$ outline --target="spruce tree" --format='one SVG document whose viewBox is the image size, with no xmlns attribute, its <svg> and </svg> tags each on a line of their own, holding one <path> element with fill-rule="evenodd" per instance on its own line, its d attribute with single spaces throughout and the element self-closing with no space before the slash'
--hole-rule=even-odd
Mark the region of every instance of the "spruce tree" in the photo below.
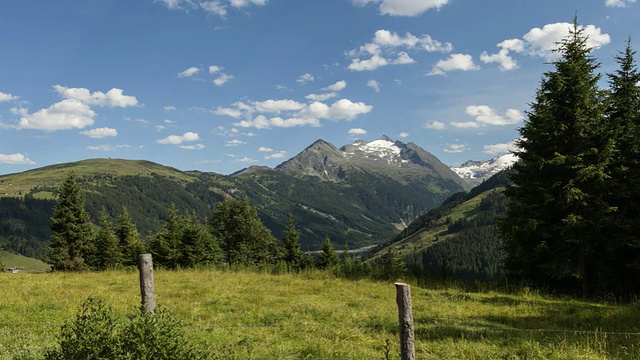
<svg viewBox="0 0 640 360">
<path fill-rule="evenodd" d="M 168 216 L 163 222 L 162 229 L 151 237 L 148 244 L 148 249 L 154 258 L 154 262 L 171 269 L 176 269 L 181 261 L 181 255 L 182 244 L 181 240 L 183 229 L 183 222 L 177 211 L 175 204 L 172 203 L 169 209 Z"/>
<path fill-rule="evenodd" d="M 615 141 L 615 152 L 611 166 L 612 179 L 610 189 L 609 199 L 617 211 L 610 216 L 607 222 L 608 226 L 606 230 L 610 244 L 606 256 L 614 259 L 612 269 L 606 277 L 613 292 L 626 293 L 640 290 L 640 282 L 635 275 L 640 268 L 640 221 L 640 194 L 637 190 L 640 186 L 640 116 L 640 77 L 635 61 L 635 52 L 631 47 L 631 39 L 628 39 L 626 48 L 614 57 L 620 68 L 614 73 L 609 75 L 609 92 L 607 113 L 611 136 Z"/>
<path fill-rule="evenodd" d="M 98 270 L 104 270 L 116 267 L 122 264 L 122 253 L 115 233 L 113 229 L 113 224 L 109 219 L 105 211 L 103 211 L 100 216 L 98 225 L 99 229 L 94 240 L 94 247 L 95 251 L 92 257 L 92 266 Z"/>
<path fill-rule="evenodd" d="M 57 202 L 54 207 L 53 214 L 49 221 L 51 229 L 53 234 L 50 242 L 47 246 L 47 250 L 49 261 L 55 271 L 75 271 L 87 268 L 86 267 L 85 259 L 89 253 L 91 234 L 91 226 L 89 222 L 89 216 L 85 209 L 84 201 L 74 174 L 70 173 L 60 187 Z"/>
<path fill-rule="evenodd" d="M 339 264 L 339 258 L 328 236 L 326 236 L 321 248 L 321 251 L 318 257 L 316 265 L 319 269 L 329 269 L 334 267 Z"/>
<path fill-rule="evenodd" d="M 282 242 L 284 249 L 284 261 L 288 264 L 289 268 L 295 271 L 298 271 L 302 269 L 303 254 L 300 248 L 300 231 L 296 229 L 296 223 L 291 214 L 290 213 L 286 226 Z"/>
<path fill-rule="evenodd" d="M 137 266 L 139 255 L 144 252 L 144 244 L 134 223 L 133 223 L 126 207 L 123 207 L 121 213 L 118 217 L 115 231 L 123 258 L 121 263 L 125 266 Z"/>
<path fill-rule="evenodd" d="M 583 31 L 575 19 L 569 35 L 559 43 L 558 52 L 561 58 L 553 62 L 554 70 L 545 73 L 524 125 L 520 130 L 523 139 L 518 141 L 520 162 L 514 166 L 513 184 L 505 192 L 511 201 L 501 227 L 505 238 L 505 249 L 508 255 L 507 266 L 513 275 L 537 285 L 559 290 L 590 292 L 591 286 L 599 281 L 602 262 L 599 256 L 606 246 L 603 234 L 599 232 L 603 221 L 614 209 L 605 201 L 609 176 L 607 171 L 612 155 L 613 146 L 604 121 L 604 103 L 602 93 L 596 85 L 600 77 L 595 71 L 600 66 L 590 54 Z"/>
<path fill-rule="evenodd" d="M 184 217 L 184 224 L 181 236 L 181 244 L 182 248 L 180 265 L 184 267 L 192 267 L 196 265 L 210 265 L 220 263 L 222 258 L 222 251 L 217 240 L 212 235 L 206 225 L 202 224 L 196 216 L 194 214 Z"/>
<path fill-rule="evenodd" d="M 274 264 L 282 258 L 282 250 L 270 230 L 261 222 L 255 207 L 251 206 L 247 199 L 241 200 L 228 200 L 217 204 L 213 210 L 209 223 L 213 237 L 219 239 L 225 255 L 226 262 L 231 266 L 241 265 L 242 266 L 266 263 Z"/>
</svg>

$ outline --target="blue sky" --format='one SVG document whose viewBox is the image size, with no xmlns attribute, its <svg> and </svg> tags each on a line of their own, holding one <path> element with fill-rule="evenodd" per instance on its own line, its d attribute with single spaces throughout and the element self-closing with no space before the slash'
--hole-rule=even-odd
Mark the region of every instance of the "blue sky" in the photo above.
<svg viewBox="0 0 640 360">
<path fill-rule="evenodd" d="M 485 160 L 510 150 L 544 71 L 551 70 L 554 43 L 565 34 L 576 12 L 604 73 L 616 70 L 613 57 L 631 35 L 633 47 L 639 48 L 640 3 L 630 0 L 541 0 L 537 1 L 471 0 L 31 0 L 0 3 L 0 46 L 3 50 L 0 65 L 0 175 L 53 164 L 102 157 L 149 160 L 184 170 L 199 170 L 228 174 L 251 165 L 276 166 L 320 138 L 339 147 L 359 139 L 370 141 L 384 135 L 405 142 L 414 142 L 450 165 L 458 165 L 467 160 Z"/>
</svg>

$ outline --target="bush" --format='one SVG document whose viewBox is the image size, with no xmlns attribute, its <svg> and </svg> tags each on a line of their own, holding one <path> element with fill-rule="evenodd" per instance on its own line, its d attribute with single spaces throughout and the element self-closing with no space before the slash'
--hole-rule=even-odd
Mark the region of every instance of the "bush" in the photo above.
<svg viewBox="0 0 640 360">
<path fill-rule="evenodd" d="M 90 297 L 83 303 L 74 320 L 64 324 L 58 337 L 59 342 L 57 347 L 48 351 L 45 355 L 46 360 L 116 359 L 201 359 L 205 358 L 204 354 L 199 353 L 184 336 L 180 323 L 175 320 L 169 311 L 161 309 L 153 313 L 147 313 L 142 306 L 134 313 L 128 316 L 126 321 L 119 322 L 111 308 L 101 299 Z"/>
</svg>

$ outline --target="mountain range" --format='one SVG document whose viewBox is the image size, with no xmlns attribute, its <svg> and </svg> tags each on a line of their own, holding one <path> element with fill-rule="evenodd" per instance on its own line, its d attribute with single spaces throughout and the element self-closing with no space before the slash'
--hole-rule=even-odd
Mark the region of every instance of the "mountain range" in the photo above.
<svg viewBox="0 0 640 360">
<path fill-rule="evenodd" d="M 511 167 L 518 159 L 516 155 L 512 154 L 505 154 L 491 159 L 487 161 L 473 161 L 471 160 L 464 163 L 458 167 L 452 167 L 452 169 L 457 175 L 466 180 L 473 185 L 477 185 L 488 179 L 492 176 Z"/>
<path fill-rule="evenodd" d="M 233 198 L 247 198 L 257 209 L 261 219 L 277 237 L 281 237 L 287 217 L 291 214 L 299 225 L 303 250 L 316 250 L 327 235 L 338 247 L 347 242 L 350 248 L 379 244 L 394 236 L 415 218 L 435 207 L 452 194 L 470 189 L 470 185 L 434 156 L 413 143 L 406 144 L 384 136 L 371 142 L 357 141 L 339 148 L 322 140 L 316 141 L 297 155 L 274 168 L 253 166 L 229 175 L 195 171 L 183 171 L 146 161 L 114 159 L 93 159 L 44 167 L 19 173 L 0 176 L 0 246 L 31 256 L 44 257 L 44 243 L 48 237 L 48 220 L 57 188 L 70 171 L 74 172 L 84 192 L 86 207 L 94 220 L 103 209 L 115 217 L 125 205 L 143 235 L 159 230 L 170 204 L 174 203 L 180 211 L 193 213 L 205 220 L 217 202 Z"/>
</svg>

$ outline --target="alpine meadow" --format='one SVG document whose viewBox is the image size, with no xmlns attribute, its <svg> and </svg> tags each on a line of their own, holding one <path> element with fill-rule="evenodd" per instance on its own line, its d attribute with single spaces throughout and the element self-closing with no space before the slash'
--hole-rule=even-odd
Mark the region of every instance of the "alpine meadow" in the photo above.
<svg viewBox="0 0 640 360">
<path fill-rule="evenodd" d="M 633 0 L 599 0 L 593 4 L 543 0 L 537 5 L 487 3 L 482 6 L 462 0 L 344 0 L 329 2 L 277 0 L 143 0 L 133 3 L 63 0 L 66 7 L 38 0 L 30 4 L 0 5 L 0 34 L 15 28 L 0 44 L 15 50 L 0 73 L 0 225 L 0 359 L 386 359 L 640 359 L 640 84 L 634 32 L 640 4 Z M 102 92 L 70 84 L 84 81 L 102 87 L 116 80 L 127 86 Z M 60 101 L 46 107 L 47 96 L 34 91 L 38 77 Z M 572 22 L 550 22 L 555 13 L 574 14 Z M 52 70 L 42 71 L 44 57 Z"/>
</svg>

